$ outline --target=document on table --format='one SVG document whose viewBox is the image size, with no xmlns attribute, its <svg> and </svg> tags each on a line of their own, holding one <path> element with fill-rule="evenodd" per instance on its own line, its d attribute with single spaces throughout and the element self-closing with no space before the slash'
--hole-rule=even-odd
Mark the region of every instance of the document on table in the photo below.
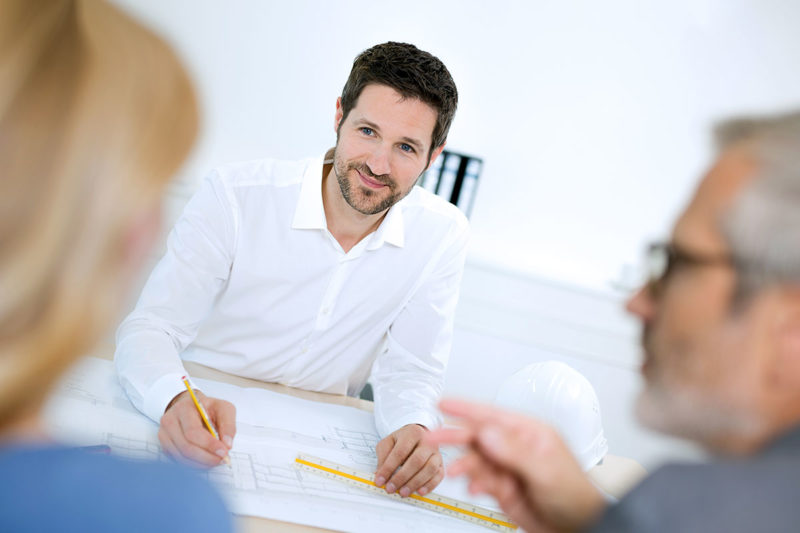
<svg viewBox="0 0 800 533">
<path fill-rule="evenodd" d="M 485 532 L 485 528 L 364 491 L 348 485 L 296 469 L 293 460 L 301 452 L 368 472 L 374 471 L 376 464 L 375 446 L 379 440 L 371 413 L 354 408 L 309 401 L 257 388 L 246 388 L 204 379 L 191 379 L 206 395 L 231 401 L 237 407 L 237 432 L 231 454 L 232 468 L 222 465 L 206 471 L 209 479 L 216 484 L 235 513 L 347 531 L 417 532 L 421 531 L 460 532 L 466 531 Z M 136 410 L 120 387 L 111 361 L 90 357 L 83 360 L 61 381 L 45 410 L 45 422 L 53 435 L 64 442 L 79 445 L 108 444 L 114 454 L 141 459 L 164 460 L 157 438 L 157 425 Z M 446 479 L 435 492 L 486 507 L 497 508 L 490 499 L 468 497 L 463 481 Z M 453 450 L 445 450 L 445 461 L 454 456 Z"/>
</svg>

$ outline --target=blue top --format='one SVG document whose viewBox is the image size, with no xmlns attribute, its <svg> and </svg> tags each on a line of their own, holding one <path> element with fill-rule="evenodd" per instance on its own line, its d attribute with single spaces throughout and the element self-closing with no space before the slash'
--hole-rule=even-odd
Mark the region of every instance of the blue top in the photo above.
<svg viewBox="0 0 800 533">
<path fill-rule="evenodd" d="M 72 448 L 56 446 L 13 445 L 0 448 L 0 531 L 29 532 L 83 532 L 106 531 L 139 533 L 144 532 L 207 531 L 232 532 L 232 518 L 219 495 L 206 479 L 186 467 L 170 463 L 138 462 Z"/>
</svg>

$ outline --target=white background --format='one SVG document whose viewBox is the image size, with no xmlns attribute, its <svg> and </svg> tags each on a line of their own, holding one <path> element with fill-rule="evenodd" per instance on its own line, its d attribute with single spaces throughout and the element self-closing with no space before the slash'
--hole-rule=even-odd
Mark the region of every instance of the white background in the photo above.
<svg viewBox="0 0 800 533">
<path fill-rule="evenodd" d="M 626 288 L 633 287 L 639 254 L 647 240 L 665 235 L 711 155 L 708 130 L 713 121 L 731 113 L 777 110 L 800 103 L 800 3 L 790 0 L 562 1 L 419 1 L 117 0 L 167 37 L 189 64 L 201 95 L 204 118 L 203 135 L 170 198 L 172 217 L 203 174 L 216 164 L 258 157 L 292 158 L 319 155 L 334 142 L 333 109 L 355 55 L 371 45 L 388 40 L 409 41 L 443 59 L 459 86 L 460 106 L 448 140 L 450 148 L 485 159 L 472 217 L 473 234 L 447 391 L 489 399 L 504 375 L 529 362 L 550 357 L 565 360 L 587 375 L 599 392 L 612 453 L 633 456 L 649 467 L 667 456 L 686 455 L 686 450 L 637 429 L 629 413 L 637 385 L 636 325 L 619 311 Z"/>
</svg>

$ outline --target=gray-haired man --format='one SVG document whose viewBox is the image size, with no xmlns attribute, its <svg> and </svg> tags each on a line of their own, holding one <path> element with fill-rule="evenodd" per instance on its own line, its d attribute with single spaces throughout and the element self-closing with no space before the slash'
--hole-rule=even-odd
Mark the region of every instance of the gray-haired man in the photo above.
<svg viewBox="0 0 800 533">
<path fill-rule="evenodd" d="M 442 411 L 465 419 L 465 430 L 441 430 L 430 436 L 430 442 L 468 444 L 472 452 L 453 466 L 451 473 L 467 473 L 474 489 L 491 493 L 518 524 L 528 531 L 668 532 L 771 532 L 797 530 L 800 517 L 800 361 L 800 112 L 775 117 L 732 120 L 718 127 L 719 156 L 675 226 L 670 242 L 650 247 L 651 281 L 629 300 L 627 309 L 642 321 L 645 358 L 642 370 L 646 386 L 638 401 L 638 418 L 649 427 L 698 442 L 717 457 L 709 464 L 665 466 L 654 473 L 617 504 L 608 508 L 552 429 L 533 420 L 464 402 L 444 401 Z"/>
</svg>

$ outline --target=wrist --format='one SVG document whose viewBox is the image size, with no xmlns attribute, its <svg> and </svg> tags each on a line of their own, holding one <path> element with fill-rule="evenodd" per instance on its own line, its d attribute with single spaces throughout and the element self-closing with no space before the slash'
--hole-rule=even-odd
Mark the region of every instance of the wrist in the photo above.
<svg viewBox="0 0 800 533">
<path fill-rule="evenodd" d="M 573 521 L 566 530 L 572 532 L 584 531 L 599 521 L 600 518 L 605 511 L 607 506 L 607 502 L 601 493 L 593 486 L 586 488 L 586 493 L 584 497 L 580 499 L 580 507 L 572 515 Z"/>
<path fill-rule="evenodd" d="M 188 392 L 184 390 L 176 395 L 167 405 L 164 411 L 166 413 L 178 400 L 180 398 L 184 395 L 186 395 Z"/>
</svg>

